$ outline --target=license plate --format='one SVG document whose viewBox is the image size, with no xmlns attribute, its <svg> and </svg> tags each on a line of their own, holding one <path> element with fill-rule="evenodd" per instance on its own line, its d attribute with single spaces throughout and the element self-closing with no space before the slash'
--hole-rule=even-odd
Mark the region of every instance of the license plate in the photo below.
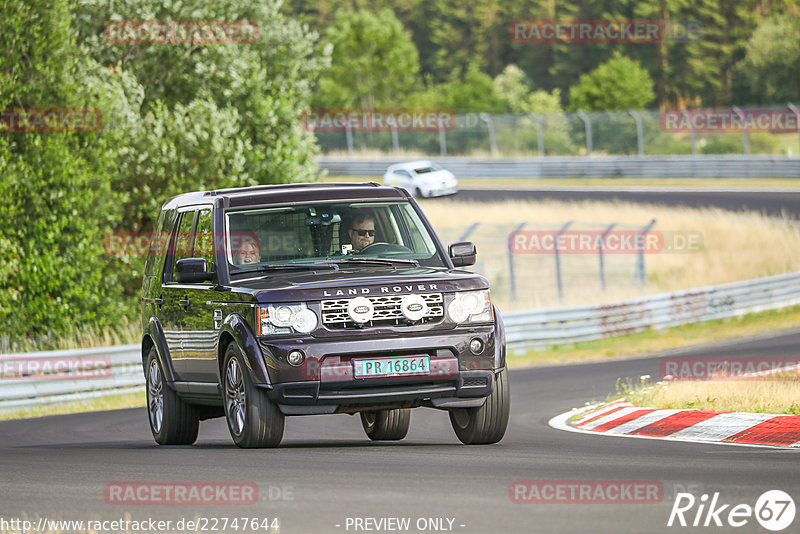
<svg viewBox="0 0 800 534">
<path fill-rule="evenodd" d="M 354 360 L 354 377 L 359 378 L 387 377 L 392 376 L 424 375 L 430 373 L 430 365 L 428 356 L 415 356 L 413 357 L 406 357 Z"/>
</svg>

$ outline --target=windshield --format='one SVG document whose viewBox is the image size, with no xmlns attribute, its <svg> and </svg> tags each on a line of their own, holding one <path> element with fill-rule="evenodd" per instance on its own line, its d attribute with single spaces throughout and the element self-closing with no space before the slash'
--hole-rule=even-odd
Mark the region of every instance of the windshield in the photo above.
<svg viewBox="0 0 800 534">
<path fill-rule="evenodd" d="M 271 266 L 301 264 L 305 267 L 315 263 L 346 263 L 355 265 L 377 263 L 446 267 L 436 248 L 434 241 L 409 202 L 373 202 L 364 203 L 311 204 L 300 206 L 238 210 L 226 212 L 225 223 L 226 254 L 231 274 L 250 272 L 262 266 L 267 271 Z"/>
</svg>

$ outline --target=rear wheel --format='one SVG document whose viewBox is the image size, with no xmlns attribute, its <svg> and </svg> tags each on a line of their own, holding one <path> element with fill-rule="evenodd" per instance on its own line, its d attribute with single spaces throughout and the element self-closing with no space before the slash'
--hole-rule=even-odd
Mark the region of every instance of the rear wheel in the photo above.
<svg viewBox="0 0 800 534">
<path fill-rule="evenodd" d="M 230 343 L 225 353 L 223 382 L 226 419 L 232 439 L 239 448 L 249 448 L 277 447 L 283 437 L 285 417 L 276 405 L 268 399 L 266 393 L 254 386 L 239 350 L 235 343 Z"/>
<path fill-rule="evenodd" d="M 507 369 L 503 369 L 496 377 L 494 390 L 487 398 L 483 406 L 476 408 L 457 409 L 450 411 L 451 424 L 459 440 L 465 444 L 490 444 L 499 442 L 503 437 L 507 428 L 510 408 L 510 391 L 507 374 Z"/>
<path fill-rule="evenodd" d="M 155 441 L 161 445 L 186 445 L 194 443 L 197 439 L 199 428 L 199 416 L 195 407 L 185 402 L 172 390 L 166 384 L 162 367 L 157 355 L 155 347 L 151 347 L 147 360 L 146 373 L 147 404 L 150 427 Z"/>
<path fill-rule="evenodd" d="M 411 408 L 401 408 L 403 409 L 383 410 L 375 412 L 361 412 L 361 417 L 362 425 L 368 437 L 373 441 L 394 440 L 401 440 L 406 437 L 410 426 L 411 414 Z"/>
</svg>

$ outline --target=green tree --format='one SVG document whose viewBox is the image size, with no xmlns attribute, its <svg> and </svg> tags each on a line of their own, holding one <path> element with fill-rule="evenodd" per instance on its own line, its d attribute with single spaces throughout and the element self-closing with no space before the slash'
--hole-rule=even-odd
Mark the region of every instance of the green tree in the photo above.
<svg viewBox="0 0 800 534">
<path fill-rule="evenodd" d="M 746 56 L 737 67 L 737 75 L 744 79 L 752 95 L 757 95 L 761 103 L 783 104 L 788 101 L 800 101 L 800 21 L 794 16 L 786 14 L 768 18 L 761 23 L 748 41 L 746 47 Z"/>
<path fill-rule="evenodd" d="M 417 51 L 409 35 L 391 10 L 385 9 L 376 14 L 365 11 L 342 11 L 338 13 L 334 25 L 327 30 L 325 42 L 332 48 L 331 65 L 321 77 L 314 102 L 315 107 L 335 107 L 373 109 L 379 107 L 398 107 L 406 95 L 417 87 L 419 64 Z"/>
<path fill-rule="evenodd" d="M 121 138 L 119 131 L 109 129 L 98 132 L 37 132 L 5 131 L 0 138 L 0 250 L 0 330 L 14 341 L 29 336 L 37 337 L 68 332 L 76 325 L 112 326 L 130 310 L 121 304 L 116 265 L 103 249 L 103 239 L 119 220 L 119 199 L 107 178 L 115 172 L 117 151 Z M 107 68 L 100 66 L 75 44 L 67 0 L 6 1 L 3 6 L 6 16 L 0 22 L 0 40 L 4 53 L 0 61 L 0 108 L 12 107 L 30 110 L 48 108 L 100 110 L 104 118 L 113 121 L 128 108 L 119 79 Z"/>
<path fill-rule="evenodd" d="M 605 111 L 610 110 L 642 109 L 649 105 L 654 99 L 653 82 L 648 73 L 639 63 L 624 56 L 617 52 L 611 59 L 601 65 L 591 73 L 581 76 L 579 84 L 570 88 L 570 109 L 577 110 Z"/>
<path fill-rule="evenodd" d="M 508 111 L 515 113 L 563 113 L 561 102 L 560 89 L 555 89 L 550 93 L 544 90 L 532 91 L 524 72 L 513 64 L 508 66 L 494 80 L 495 91 L 506 103 Z"/>
</svg>

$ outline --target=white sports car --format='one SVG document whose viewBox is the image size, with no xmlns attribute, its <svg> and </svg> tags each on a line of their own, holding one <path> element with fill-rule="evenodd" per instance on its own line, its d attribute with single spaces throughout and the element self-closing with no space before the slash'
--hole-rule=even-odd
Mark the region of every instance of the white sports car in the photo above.
<svg viewBox="0 0 800 534">
<path fill-rule="evenodd" d="M 389 166 L 384 176 L 384 185 L 403 187 L 416 197 L 429 197 L 449 195 L 457 193 L 457 180 L 451 172 L 427 160 L 395 164 Z"/>
</svg>

